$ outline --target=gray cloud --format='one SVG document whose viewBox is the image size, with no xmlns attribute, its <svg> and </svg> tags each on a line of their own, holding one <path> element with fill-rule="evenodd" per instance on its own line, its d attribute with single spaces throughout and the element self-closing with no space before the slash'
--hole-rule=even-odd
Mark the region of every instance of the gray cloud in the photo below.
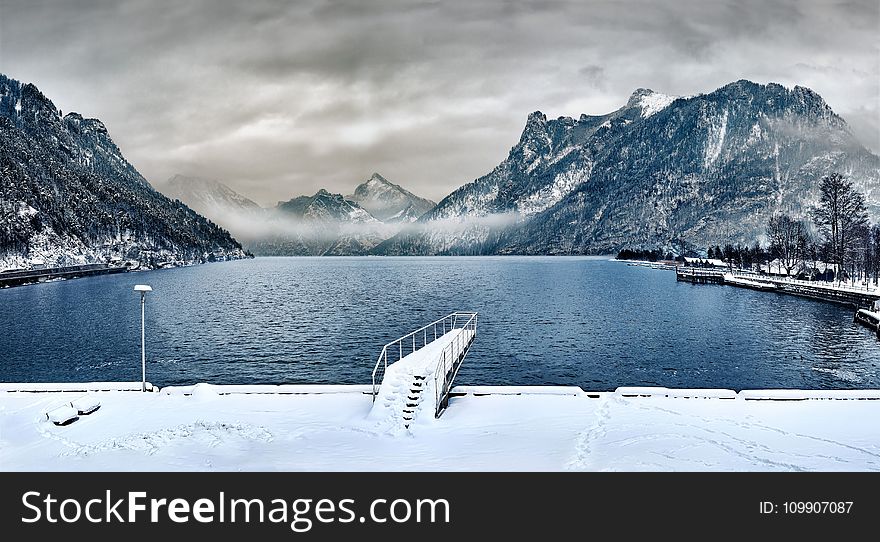
<svg viewBox="0 0 880 542">
<path fill-rule="evenodd" d="M 345 194 L 374 170 L 433 200 L 491 170 L 517 140 L 527 113 L 540 108 L 550 116 L 606 113 L 622 105 L 634 88 L 645 87 L 672 94 L 699 94 L 740 78 L 812 87 L 853 126 L 853 131 L 874 151 L 880 150 L 880 5 L 874 0 L 837 3 L 786 0 L 730 2 L 691 1 L 543 2 L 482 1 L 445 3 L 385 0 L 301 2 L 216 0 L 158 1 L 0 0 L 0 71 L 37 85 L 60 107 L 103 119 L 125 154 L 150 181 L 158 184 L 176 172 L 218 179 L 265 205 L 324 187 Z"/>
</svg>

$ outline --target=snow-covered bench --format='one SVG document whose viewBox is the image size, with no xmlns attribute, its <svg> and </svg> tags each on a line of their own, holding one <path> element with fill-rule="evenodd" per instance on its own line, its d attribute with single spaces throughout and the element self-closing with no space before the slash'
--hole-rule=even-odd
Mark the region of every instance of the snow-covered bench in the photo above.
<svg viewBox="0 0 880 542">
<path fill-rule="evenodd" d="M 84 396 L 70 402 L 72 408 L 76 409 L 79 415 L 88 415 L 94 412 L 100 408 L 101 404 L 97 399 L 91 396 Z"/>
<path fill-rule="evenodd" d="M 77 420 L 78 418 L 78 411 L 73 407 L 65 405 L 53 409 L 47 412 L 46 413 L 47 419 L 56 425 L 61 426 L 69 424 Z"/>
</svg>

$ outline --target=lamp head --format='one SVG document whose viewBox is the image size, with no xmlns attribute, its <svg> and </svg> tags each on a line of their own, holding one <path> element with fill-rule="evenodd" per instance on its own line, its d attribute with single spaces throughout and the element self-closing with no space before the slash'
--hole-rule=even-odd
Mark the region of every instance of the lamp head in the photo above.
<svg viewBox="0 0 880 542">
<path fill-rule="evenodd" d="M 152 288 L 148 285 L 135 285 L 134 287 L 134 291 L 141 292 L 147 292 L 152 291 Z"/>
</svg>

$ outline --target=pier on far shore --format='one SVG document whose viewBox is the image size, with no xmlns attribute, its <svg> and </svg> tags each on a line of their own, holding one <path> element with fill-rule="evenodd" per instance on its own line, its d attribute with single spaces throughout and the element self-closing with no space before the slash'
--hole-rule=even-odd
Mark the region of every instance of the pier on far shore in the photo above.
<svg viewBox="0 0 880 542">
<path fill-rule="evenodd" d="M 723 284 L 763 291 L 771 291 L 843 304 L 857 309 L 872 307 L 876 301 L 880 301 L 880 291 L 861 291 L 855 288 L 844 287 L 817 281 L 806 281 L 768 275 L 763 275 L 733 271 L 680 266 L 676 268 L 676 280 L 698 284 Z"/>
</svg>

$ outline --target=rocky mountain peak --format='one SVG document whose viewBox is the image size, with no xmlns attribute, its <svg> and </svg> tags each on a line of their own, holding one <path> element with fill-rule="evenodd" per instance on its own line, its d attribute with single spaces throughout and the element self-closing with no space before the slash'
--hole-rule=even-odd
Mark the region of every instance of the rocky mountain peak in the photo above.
<svg viewBox="0 0 880 542">
<path fill-rule="evenodd" d="M 391 183 L 379 173 L 373 172 L 370 178 L 368 179 L 367 183 L 377 183 L 390 185 Z"/>
<path fill-rule="evenodd" d="M 394 222 L 409 222 L 416 219 L 434 207 L 434 202 L 417 196 L 411 192 L 398 185 L 393 183 L 377 173 L 373 173 L 370 178 L 360 184 L 348 198 L 353 201 L 381 221 Z"/>
<path fill-rule="evenodd" d="M 753 243 L 766 225 L 766 217 L 778 211 L 805 213 L 815 202 L 817 183 L 822 176 L 838 171 L 860 180 L 872 216 L 880 216 L 880 159 L 857 142 L 843 120 L 811 89 L 739 80 L 705 94 L 686 97 L 669 96 L 644 87 L 635 90 L 623 108 L 606 115 L 581 115 L 576 122 L 566 117 L 548 121 L 541 112 L 531 113 L 518 143 L 511 150 L 507 158 L 487 174 L 451 193 L 423 220 L 427 234 L 404 232 L 377 247 L 377 252 L 388 254 L 557 254 L 612 253 L 628 245 L 681 251 L 714 243 Z M 447 232 L 441 228 L 451 220 L 463 225 L 460 230 Z M 434 220 L 444 221 L 435 232 L 429 226 Z"/>
<path fill-rule="evenodd" d="M 7 264 L 17 265 L 36 257 L 51 265 L 103 262 L 113 258 L 136 260 L 148 268 L 179 261 L 198 262 L 217 256 L 244 257 L 241 247 L 228 233 L 187 207 L 156 192 L 124 157 L 111 138 L 103 122 L 74 113 L 63 116 L 53 103 L 32 84 L 23 84 L 0 73 L 0 166 L 4 182 L 0 183 L 0 202 L 9 202 L 14 209 L 29 209 L 27 217 L 12 215 L 4 225 L 8 234 L 0 240 L 0 267 Z"/>
<path fill-rule="evenodd" d="M 651 89 L 643 88 L 637 88 L 631 95 L 627 102 L 626 109 L 631 109 L 635 108 L 639 109 L 641 117 L 648 117 L 664 109 L 679 97 L 656 92 Z"/>
<path fill-rule="evenodd" d="M 542 138 L 546 135 L 548 122 L 546 115 L 540 111 L 536 111 L 529 114 L 522 134 L 520 142 L 522 143 L 535 138 Z"/>
<path fill-rule="evenodd" d="M 228 228 L 244 216 L 248 217 L 259 215 L 263 210 L 259 205 L 217 180 L 176 174 L 160 187 L 161 192 L 170 198 L 179 200 L 200 214 Z"/>
<path fill-rule="evenodd" d="M 655 93 L 652 89 L 644 88 L 640 87 L 633 91 L 630 96 L 627 102 L 627 107 L 638 107 L 641 100 Z"/>
</svg>

